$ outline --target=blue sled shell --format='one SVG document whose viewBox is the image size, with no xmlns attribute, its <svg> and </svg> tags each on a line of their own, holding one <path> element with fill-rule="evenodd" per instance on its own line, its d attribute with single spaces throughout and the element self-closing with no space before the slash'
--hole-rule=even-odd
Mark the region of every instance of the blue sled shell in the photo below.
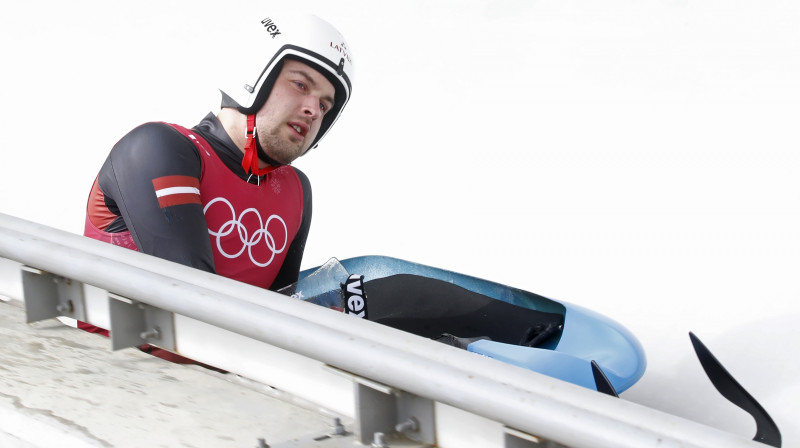
<svg viewBox="0 0 800 448">
<path fill-rule="evenodd" d="M 399 274 L 408 274 L 431 278 L 451 283 L 473 292 L 518 306 L 540 311 L 564 314 L 564 324 L 560 337 L 538 348 L 528 347 L 485 340 L 479 340 L 468 345 L 467 350 L 591 389 L 596 389 L 590 361 L 596 361 L 618 393 L 629 388 L 644 375 L 646 364 L 644 350 L 636 338 L 620 324 L 600 314 L 582 307 L 561 301 L 556 301 L 525 291 L 477 278 L 441 269 L 383 256 L 363 256 L 342 260 L 334 259 L 322 266 L 300 272 L 300 279 L 295 287 L 295 296 L 322 305 L 333 305 L 333 294 L 339 290 L 339 284 L 350 274 L 363 275 L 365 281 L 377 279 Z"/>
</svg>

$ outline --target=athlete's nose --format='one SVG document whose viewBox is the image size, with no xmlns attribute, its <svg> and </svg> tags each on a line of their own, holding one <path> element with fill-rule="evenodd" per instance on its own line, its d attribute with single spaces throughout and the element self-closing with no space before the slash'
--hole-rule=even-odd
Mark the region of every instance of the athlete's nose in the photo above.
<svg viewBox="0 0 800 448">
<path fill-rule="evenodd" d="M 304 114 L 308 116 L 313 120 L 315 120 L 320 117 L 322 113 L 320 105 L 320 99 L 313 95 L 309 95 L 305 97 L 302 106 L 303 115 Z"/>
</svg>

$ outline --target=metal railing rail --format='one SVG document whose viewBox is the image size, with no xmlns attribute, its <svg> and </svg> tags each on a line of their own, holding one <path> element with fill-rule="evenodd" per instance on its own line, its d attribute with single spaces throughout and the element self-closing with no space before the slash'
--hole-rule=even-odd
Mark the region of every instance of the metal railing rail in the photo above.
<svg viewBox="0 0 800 448">
<path fill-rule="evenodd" d="M 636 404 L 589 391 L 567 383 L 392 329 L 215 275 L 0 213 L 0 256 L 31 267 L 103 289 L 115 294 L 310 358 L 366 379 L 477 415 L 511 428 L 568 446 L 583 447 L 660 447 L 763 446 L 745 438 Z M 199 359 L 214 366 L 214 359 Z M 436 428 L 438 432 L 461 429 Z M 226 368 L 237 363 L 228 361 Z"/>
</svg>

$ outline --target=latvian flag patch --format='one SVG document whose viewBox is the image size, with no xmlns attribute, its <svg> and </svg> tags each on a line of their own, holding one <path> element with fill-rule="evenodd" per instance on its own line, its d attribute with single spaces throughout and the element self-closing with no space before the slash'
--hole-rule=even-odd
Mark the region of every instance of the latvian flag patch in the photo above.
<svg viewBox="0 0 800 448">
<path fill-rule="evenodd" d="M 201 204 L 199 185 L 199 179 L 189 176 L 174 175 L 156 178 L 152 181 L 160 208 L 184 204 Z"/>
</svg>

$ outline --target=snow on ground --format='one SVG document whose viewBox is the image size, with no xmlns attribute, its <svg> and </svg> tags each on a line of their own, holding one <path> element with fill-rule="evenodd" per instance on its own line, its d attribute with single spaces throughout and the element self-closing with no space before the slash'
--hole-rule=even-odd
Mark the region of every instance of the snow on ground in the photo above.
<svg viewBox="0 0 800 448">
<path fill-rule="evenodd" d="M 648 373 L 624 398 L 742 434 L 755 432 L 748 417 L 716 395 L 693 357 L 687 333 L 693 330 L 774 416 L 784 432 L 785 446 L 800 445 L 800 432 L 794 424 L 800 408 L 799 330 L 800 202 L 797 120 L 800 108 L 800 7 L 795 2 L 723 1 L 460 1 L 416 2 L 305 2 L 307 8 L 337 25 L 349 40 L 357 71 L 352 102 L 323 145 L 295 164 L 309 175 L 315 188 L 314 224 L 303 267 L 323 264 L 328 258 L 375 254 L 390 255 L 478 276 L 593 308 L 622 322 L 640 338 L 649 356 Z M 81 233 L 87 191 L 110 146 L 125 132 L 144 121 L 165 120 L 192 126 L 217 105 L 216 81 L 232 63 L 224 57 L 230 25 L 238 15 L 270 13 L 264 2 L 105 2 L 9 1 L 0 6 L 0 38 L 4 41 L 0 121 L 5 138 L 0 172 L 1 212 Z"/>
</svg>

